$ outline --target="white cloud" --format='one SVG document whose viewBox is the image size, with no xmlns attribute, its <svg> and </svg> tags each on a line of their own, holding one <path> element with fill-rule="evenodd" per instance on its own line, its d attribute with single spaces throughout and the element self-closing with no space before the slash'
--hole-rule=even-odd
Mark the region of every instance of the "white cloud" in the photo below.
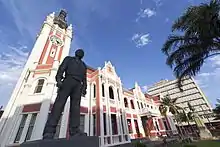
<svg viewBox="0 0 220 147">
<path fill-rule="evenodd" d="M 162 5 L 162 0 L 153 0 L 155 3 L 157 7 L 163 6 Z"/>
<path fill-rule="evenodd" d="M 143 91 L 143 92 L 147 92 L 148 88 L 148 86 L 146 85 L 141 87 Z"/>
<path fill-rule="evenodd" d="M 206 64 L 205 64 L 201 70 L 201 71 L 196 77 L 196 82 L 201 88 L 204 92 L 205 94 L 212 103 L 213 104 L 217 103 L 216 102 L 216 99 L 220 97 L 220 93 L 219 89 L 220 85 L 220 56 L 216 56 L 207 60 Z"/>
<path fill-rule="evenodd" d="M 139 48 L 142 47 L 150 43 L 151 41 L 149 38 L 150 34 L 149 36 L 149 33 L 145 34 L 134 34 L 132 38 L 132 41 L 137 45 L 135 46 Z"/>
<path fill-rule="evenodd" d="M 171 20 L 168 18 L 166 18 L 165 21 L 167 23 Z"/>
<path fill-rule="evenodd" d="M 220 67 L 220 56 L 215 56 L 209 59 L 209 61 L 211 61 L 213 67 Z"/>
<path fill-rule="evenodd" d="M 28 56 L 28 52 L 22 51 L 27 48 L 25 47 L 27 46 L 21 46 L 17 48 L 12 46 L 8 46 L 7 51 L 8 52 L 4 52 L 0 53 L 0 94 L 2 98 L 0 100 L 0 105 L 5 105 L 10 97 L 12 91 L 20 75 Z"/>
<path fill-rule="evenodd" d="M 147 9 L 140 9 L 140 10 L 137 15 L 138 15 L 137 20 L 136 18 L 136 22 L 138 22 L 140 18 L 144 18 L 148 17 L 149 18 L 156 15 L 156 11 L 153 10 L 149 8 L 145 8 Z"/>
</svg>

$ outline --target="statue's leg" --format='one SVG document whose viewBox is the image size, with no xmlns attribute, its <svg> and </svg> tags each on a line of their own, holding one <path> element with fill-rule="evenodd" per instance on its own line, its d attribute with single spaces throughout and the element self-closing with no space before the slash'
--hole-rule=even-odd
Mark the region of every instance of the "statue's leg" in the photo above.
<svg viewBox="0 0 220 147">
<path fill-rule="evenodd" d="M 71 94 L 70 97 L 70 116 L 69 114 L 70 118 L 69 127 L 69 132 L 70 136 L 74 136 L 82 134 L 82 133 L 79 127 L 80 127 L 80 110 L 81 94 L 81 83 L 77 82 L 75 82 L 74 89 Z"/>
<path fill-rule="evenodd" d="M 44 131 L 43 135 L 43 139 L 51 139 L 53 138 L 55 133 L 56 133 L 56 127 L 57 125 L 64 108 L 66 102 L 68 97 L 70 94 L 71 89 L 72 85 L 68 81 L 64 81 L 63 86 L 62 84 L 62 89 L 58 90 L 57 98 L 56 99 L 53 106 L 50 114 L 49 115 Z"/>
</svg>

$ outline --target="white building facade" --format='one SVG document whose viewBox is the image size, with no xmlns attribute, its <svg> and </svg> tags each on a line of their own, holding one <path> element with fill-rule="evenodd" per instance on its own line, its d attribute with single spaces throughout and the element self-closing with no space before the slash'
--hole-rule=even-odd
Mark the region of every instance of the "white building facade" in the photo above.
<svg viewBox="0 0 220 147">
<path fill-rule="evenodd" d="M 19 146 L 22 142 L 42 139 L 42 136 L 46 121 L 55 100 L 57 94 L 57 90 L 55 78 L 59 65 L 69 53 L 71 42 L 73 38 L 73 31 L 71 25 L 64 29 L 54 22 L 56 15 L 53 13 L 48 15 L 42 26 L 41 30 L 30 55 L 8 103 L 0 120 L 0 147 L 11 146 Z M 137 83 L 133 90 L 124 90 L 120 79 L 117 75 L 114 67 L 110 62 L 106 62 L 103 68 L 95 69 L 88 67 L 87 74 L 88 83 L 86 96 L 81 99 L 81 116 L 80 121 L 82 130 L 86 132 L 90 136 L 99 136 L 101 146 L 109 146 L 127 143 L 132 139 L 140 137 L 156 137 L 159 135 L 166 135 L 167 132 L 178 133 L 171 118 L 166 121 L 160 114 L 158 106 L 160 102 L 157 98 L 145 95 L 141 91 Z M 69 101 L 67 101 L 63 113 L 57 126 L 55 138 L 68 138 L 69 106 Z"/>
<path fill-rule="evenodd" d="M 181 92 L 177 86 L 177 80 L 163 80 L 155 84 L 148 89 L 148 94 L 155 96 L 160 96 L 161 98 L 167 95 L 169 95 L 172 99 L 177 98 L 176 104 L 186 110 L 186 112 L 189 112 L 189 109 L 187 104 L 188 102 L 192 105 L 195 110 L 196 113 L 200 115 L 201 119 L 202 117 L 205 123 L 214 119 L 214 114 L 213 116 L 212 108 L 208 100 L 202 91 L 196 83 L 194 79 L 191 77 L 187 77 L 185 78 L 184 79 L 182 85 L 183 92 Z"/>
</svg>

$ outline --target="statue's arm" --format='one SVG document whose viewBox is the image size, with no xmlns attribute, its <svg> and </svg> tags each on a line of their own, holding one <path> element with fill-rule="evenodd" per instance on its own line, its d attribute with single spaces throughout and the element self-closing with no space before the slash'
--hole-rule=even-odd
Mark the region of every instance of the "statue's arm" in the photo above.
<svg viewBox="0 0 220 147">
<path fill-rule="evenodd" d="M 83 93 L 86 94 L 87 84 L 87 69 L 86 72 L 84 74 L 83 83 L 82 88 L 83 86 Z M 86 66 L 86 65 L 85 64 L 85 66 Z"/>
<path fill-rule="evenodd" d="M 63 75 L 66 69 L 68 63 L 69 57 L 65 57 L 63 61 L 59 67 L 55 78 L 57 82 L 61 82 L 63 79 L 64 78 Z"/>
</svg>

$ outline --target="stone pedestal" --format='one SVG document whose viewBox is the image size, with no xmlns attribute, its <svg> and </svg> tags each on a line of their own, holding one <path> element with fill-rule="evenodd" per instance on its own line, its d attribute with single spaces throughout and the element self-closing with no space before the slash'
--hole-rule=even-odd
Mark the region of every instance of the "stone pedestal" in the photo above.
<svg viewBox="0 0 220 147">
<path fill-rule="evenodd" d="M 69 140 L 63 138 L 63 139 L 46 140 L 42 140 L 30 141 L 24 143 L 19 146 L 22 147 L 99 147 L 99 138 L 96 136 L 82 136 L 78 137 L 75 137 Z"/>
</svg>

